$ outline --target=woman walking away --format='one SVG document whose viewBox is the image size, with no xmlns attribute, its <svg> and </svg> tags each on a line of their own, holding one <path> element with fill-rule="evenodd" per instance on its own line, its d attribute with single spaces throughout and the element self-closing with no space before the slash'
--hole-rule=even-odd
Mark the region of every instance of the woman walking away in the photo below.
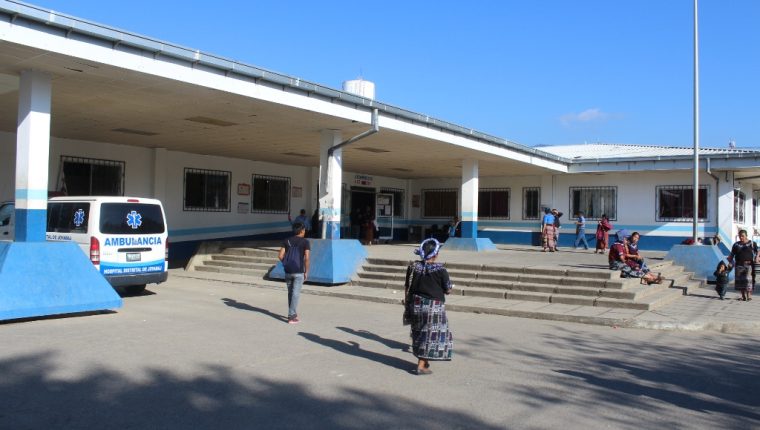
<svg viewBox="0 0 760 430">
<path fill-rule="evenodd" d="M 758 251 L 757 246 L 753 241 L 749 240 L 748 235 L 746 230 L 739 230 L 739 241 L 735 242 L 732 247 L 728 259 L 729 264 L 732 264 L 735 269 L 735 275 L 734 288 L 742 294 L 740 300 L 750 302 L 755 279 L 755 263 Z"/>
<path fill-rule="evenodd" d="M 733 268 L 731 264 L 726 265 L 726 263 L 721 260 L 718 264 L 714 275 L 716 278 L 716 285 L 715 289 L 719 296 L 720 300 L 724 300 L 725 295 L 728 287 L 729 281 L 729 274 L 732 269 Z"/>
<path fill-rule="evenodd" d="M 543 252 L 549 251 L 554 252 L 556 247 L 555 236 L 555 225 L 554 227 L 555 218 L 550 209 L 545 207 L 545 214 L 542 220 L 542 242 Z"/>
<path fill-rule="evenodd" d="M 609 232 L 613 227 L 608 218 L 606 214 L 602 214 L 601 218 L 598 224 L 596 232 L 596 246 L 595 253 L 598 252 L 601 254 L 605 253 L 608 246 L 609 240 Z"/>
<path fill-rule="evenodd" d="M 430 238 L 423 241 L 414 252 L 421 257 L 420 261 L 413 262 L 407 268 L 405 303 L 406 308 L 405 317 L 409 316 L 411 325 L 412 351 L 418 360 L 416 374 L 421 375 L 431 374 L 430 361 L 448 361 L 452 359 L 453 345 L 453 337 L 448 327 L 448 321 L 445 309 L 445 295 L 450 293 L 452 286 L 447 270 L 441 264 L 434 262 L 442 245 L 435 239 Z"/>
</svg>

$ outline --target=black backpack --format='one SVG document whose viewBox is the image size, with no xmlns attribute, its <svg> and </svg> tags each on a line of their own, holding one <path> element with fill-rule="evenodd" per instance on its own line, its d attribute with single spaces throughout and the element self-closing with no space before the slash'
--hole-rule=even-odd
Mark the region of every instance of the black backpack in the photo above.
<svg viewBox="0 0 760 430">
<path fill-rule="evenodd" d="M 302 264 L 300 253 L 300 247 L 292 246 L 288 239 L 287 243 L 288 245 L 282 263 L 285 273 L 291 274 L 296 273 L 303 273 Z"/>
</svg>

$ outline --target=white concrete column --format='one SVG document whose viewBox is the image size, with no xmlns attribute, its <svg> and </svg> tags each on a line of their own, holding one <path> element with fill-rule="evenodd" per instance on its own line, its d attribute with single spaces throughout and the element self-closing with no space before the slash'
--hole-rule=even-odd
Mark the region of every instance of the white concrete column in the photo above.
<svg viewBox="0 0 760 430">
<path fill-rule="evenodd" d="M 319 194 L 320 218 L 322 222 L 322 239 L 340 239 L 341 206 L 342 188 L 342 149 L 333 152 L 332 156 L 328 156 L 328 150 L 342 141 L 341 131 L 331 130 L 323 130 L 321 134 L 320 161 L 320 179 Z"/>
<path fill-rule="evenodd" d="M 45 241 L 46 223 L 46 209 L 48 188 L 51 100 L 52 87 L 50 75 L 36 71 L 28 70 L 22 72 L 20 77 L 17 128 L 16 170 L 15 193 L 16 208 L 15 241 L 20 242 L 36 242 Z"/>
<path fill-rule="evenodd" d="M 739 226 L 734 224 L 734 177 L 733 172 L 718 172 L 717 175 L 720 178 L 718 182 L 718 204 L 716 217 L 717 221 L 717 230 L 721 237 L 722 242 L 729 248 L 738 238 Z M 750 236 L 753 232 L 749 232 Z"/>
<path fill-rule="evenodd" d="M 461 200 L 461 229 L 463 238 L 477 238 L 478 201 L 479 191 L 479 167 L 478 160 L 472 159 L 465 159 L 462 163 L 462 177 Z"/>
</svg>

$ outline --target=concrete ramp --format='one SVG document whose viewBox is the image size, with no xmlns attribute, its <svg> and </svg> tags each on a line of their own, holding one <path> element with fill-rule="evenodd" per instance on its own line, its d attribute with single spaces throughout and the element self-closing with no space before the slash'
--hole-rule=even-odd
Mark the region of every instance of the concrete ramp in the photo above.
<svg viewBox="0 0 760 430">
<path fill-rule="evenodd" d="M 68 242 L 53 243 L 49 242 L 0 242 L 0 320 L 6 320 L 121 308 L 122 300 L 102 275 L 98 272 L 76 244 Z"/>
</svg>

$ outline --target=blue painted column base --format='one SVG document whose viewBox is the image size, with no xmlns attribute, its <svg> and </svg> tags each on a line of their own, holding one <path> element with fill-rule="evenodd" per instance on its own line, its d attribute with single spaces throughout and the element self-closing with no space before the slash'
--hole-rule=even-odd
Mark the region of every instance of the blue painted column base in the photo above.
<svg viewBox="0 0 760 430">
<path fill-rule="evenodd" d="M 323 239 L 309 239 L 310 245 L 310 270 L 306 282 L 329 284 L 340 284 L 349 282 L 358 271 L 368 255 L 366 250 L 359 241 L 352 239 L 335 240 Z M 285 279 L 285 274 L 282 264 L 278 262 L 274 269 L 270 272 L 269 277 L 276 279 Z"/>
<path fill-rule="evenodd" d="M 446 240 L 444 246 L 444 250 L 455 250 L 474 251 L 476 252 L 496 250 L 496 247 L 489 238 L 463 238 L 451 237 Z"/>
<path fill-rule="evenodd" d="M 674 245 L 667 254 L 665 258 L 671 260 L 676 264 L 683 266 L 686 271 L 694 273 L 693 277 L 715 281 L 713 274 L 719 261 L 726 259 L 719 246 L 703 245 Z M 732 280 L 735 272 L 732 271 L 729 276 Z"/>
<path fill-rule="evenodd" d="M 460 221 L 461 237 L 464 238 L 478 238 L 477 224 L 478 225 L 477 221 Z"/>
<path fill-rule="evenodd" d="M 15 208 L 15 241 L 20 242 L 46 242 L 46 233 L 47 213 L 46 209 L 23 209 Z"/>
<path fill-rule="evenodd" d="M 327 221 L 326 224 L 326 239 L 336 240 L 340 239 L 340 223 L 333 221 Z"/>
<path fill-rule="evenodd" d="M 0 320 L 4 320 L 113 309 L 122 307 L 122 300 L 107 281 L 95 268 L 76 243 L 64 242 L 57 243 L 45 242 L 0 242 Z"/>
</svg>

